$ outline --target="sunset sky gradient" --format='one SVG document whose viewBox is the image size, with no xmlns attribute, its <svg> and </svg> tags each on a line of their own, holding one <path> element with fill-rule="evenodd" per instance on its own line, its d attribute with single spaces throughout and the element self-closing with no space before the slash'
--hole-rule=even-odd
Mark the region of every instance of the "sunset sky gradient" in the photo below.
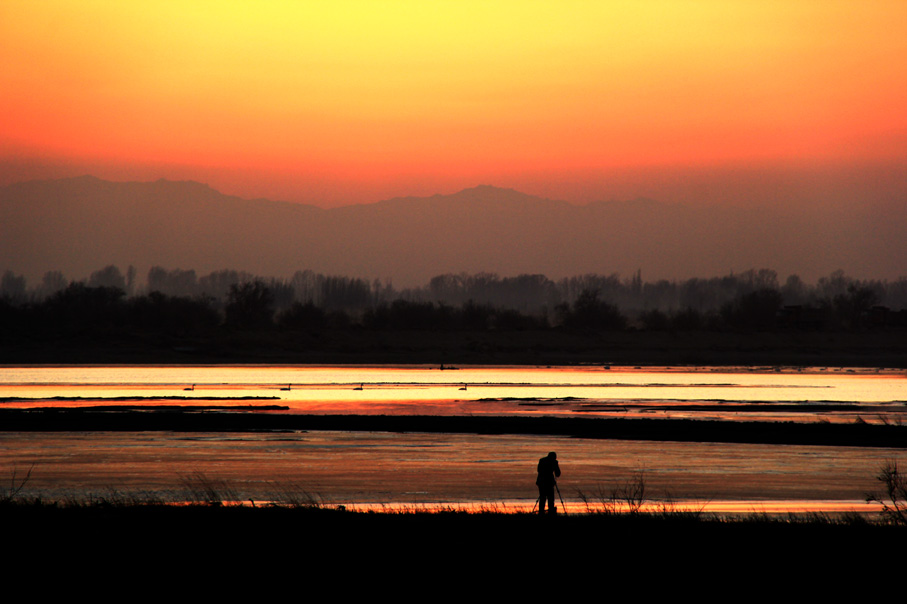
<svg viewBox="0 0 907 604">
<path fill-rule="evenodd" d="M 576 202 L 652 195 L 668 202 L 773 203 L 810 198 L 803 191 L 815 183 L 813 198 L 831 190 L 887 202 L 903 199 L 903 176 L 907 163 L 907 4 L 903 0 L 663 1 L 592 2 L 344 1 L 306 2 L 0 0 L 0 183 L 89 173 L 114 180 L 194 179 L 231 194 L 331 205 L 374 201 L 396 195 L 430 195 L 486 183 Z"/>
</svg>

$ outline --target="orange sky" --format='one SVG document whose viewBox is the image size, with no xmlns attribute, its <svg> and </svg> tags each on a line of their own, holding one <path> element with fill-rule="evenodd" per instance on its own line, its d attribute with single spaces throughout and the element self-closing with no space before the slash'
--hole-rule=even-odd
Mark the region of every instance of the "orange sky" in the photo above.
<svg viewBox="0 0 907 604">
<path fill-rule="evenodd" d="M 204 181 L 225 192 L 330 205 L 401 195 L 449 192 L 483 182 L 575 201 L 656 195 L 667 201 L 689 201 L 697 196 L 689 181 L 708 183 L 710 174 L 720 176 L 723 200 L 759 201 L 758 174 L 859 172 L 864 167 L 898 174 L 907 161 L 907 4 L 902 0 L 657 1 L 371 2 L 361 1 L 279 2 L 0 0 L 0 182 L 86 173 L 113 179 L 185 178 Z M 734 175 L 747 172 L 734 189 Z"/>
</svg>

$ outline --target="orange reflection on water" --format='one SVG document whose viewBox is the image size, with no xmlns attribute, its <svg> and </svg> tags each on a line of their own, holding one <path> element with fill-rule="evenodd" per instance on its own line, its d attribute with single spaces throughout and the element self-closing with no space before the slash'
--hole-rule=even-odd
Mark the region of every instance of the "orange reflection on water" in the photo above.
<svg viewBox="0 0 907 604">
<path fill-rule="evenodd" d="M 467 367 L 442 371 L 438 366 L 353 366 L 331 367 L 303 366 L 171 366 L 107 367 L 0 367 L 0 404 L 6 407 L 113 405 L 215 405 L 219 406 L 282 405 L 291 413 L 328 414 L 510 415 L 685 418 L 734 421 L 776 421 L 887 422 L 907 421 L 907 382 L 903 371 L 830 369 L 730 368 L 526 367 Z"/>
<path fill-rule="evenodd" d="M 667 502 L 649 502 L 639 507 L 638 512 L 658 514 L 703 514 L 717 516 L 789 515 L 839 515 L 855 513 L 863 515 L 878 515 L 883 507 L 879 504 L 862 501 L 808 500 L 787 500 L 781 501 L 747 500 L 712 501 L 704 502 L 680 500 L 674 500 Z M 475 503 L 424 503 L 416 504 L 356 503 L 343 506 L 348 509 L 358 511 L 393 512 L 401 513 L 420 512 L 457 511 L 473 513 L 493 512 L 498 513 L 528 513 L 537 512 L 536 503 L 524 500 L 508 500 L 497 502 Z M 558 513 L 577 514 L 601 514 L 606 513 L 625 514 L 631 512 L 627 504 L 604 507 L 571 500 L 557 503 Z"/>
<path fill-rule="evenodd" d="M 683 509 L 736 513 L 872 510 L 861 505 L 866 493 L 879 489 L 875 477 L 886 458 L 906 463 L 903 450 L 870 448 L 591 440 L 548 436 L 343 432 L 322 431 L 258 433 L 96 432 L 84 433 L 0 432 L 0 470 L 33 471 L 23 496 L 55 500 L 110 497 L 110 493 L 137 494 L 151 493 L 171 501 L 188 501 L 187 479 L 198 476 L 218 486 L 225 499 L 240 501 L 300 501 L 309 497 L 328 505 L 416 506 L 531 509 L 536 496 L 535 463 L 548 451 L 557 451 L 563 472 L 558 485 L 569 510 L 599 510 L 636 472 L 644 472 L 648 494 L 656 507 L 666 500 Z"/>
</svg>

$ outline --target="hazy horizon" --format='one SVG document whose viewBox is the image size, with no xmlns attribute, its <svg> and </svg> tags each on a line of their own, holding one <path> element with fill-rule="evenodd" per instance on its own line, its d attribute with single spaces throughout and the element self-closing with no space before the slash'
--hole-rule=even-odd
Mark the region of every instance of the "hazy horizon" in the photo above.
<svg viewBox="0 0 907 604">
<path fill-rule="evenodd" d="M 765 268 L 775 270 L 783 280 L 792 274 L 811 282 L 839 270 L 856 279 L 890 280 L 905 277 L 907 206 L 860 205 L 816 212 L 795 207 L 757 208 L 668 204 L 649 199 L 577 205 L 486 185 L 465 189 L 453 194 L 388 199 L 381 202 L 327 209 L 262 199 L 249 200 L 223 194 L 208 185 L 190 181 L 113 182 L 91 177 L 27 182 L 0 188 L 0 269 L 25 274 L 32 283 L 48 271 L 59 270 L 76 280 L 107 265 L 134 266 L 143 274 L 153 266 L 206 273 L 229 268 L 259 275 L 287 278 L 301 270 L 360 278 L 388 280 L 399 286 L 419 286 L 436 275 L 486 272 L 509 276 L 539 273 L 555 279 L 585 274 L 622 275 L 625 279 L 641 270 L 645 281 L 709 278 Z"/>
<path fill-rule="evenodd" d="M 114 169 L 88 165 L 49 165 L 43 162 L 8 158 L 0 163 L 0 186 L 16 185 L 32 181 L 61 180 L 88 176 L 112 182 L 153 182 L 159 180 L 204 184 L 224 194 L 248 200 L 265 199 L 272 201 L 304 204 L 326 209 L 355 205 L 372 204 L 399 198 L 447 195 L 482 186 L 516 190 L 525 194 L 582 206 L 602 202 L 622 202 L 649 199 L 663 203 L 704 207 L 717 206 L 801 209 L 805 211 L 818 211 L 868 205 L 882 208 L 907 204 L 907 162 L 853 166 L 843 169 L 832 166 L 739 167 L 626 169 L 609 176 L 599 175 L 586 182 L 536 179 L 487 181 L 462 179 L 462 182 L 442 183 L 437 189 L 423 183 L 396 183 L 363 191 L 350 192 L 338 185 L 330 195 L 312 196 L 308 191 L 301 193 L 291 187 L 277 187 L 259 184 L 237 184 L 210 171 L 183 168 L 163 169 L 153 167 Z"/>
</svg>

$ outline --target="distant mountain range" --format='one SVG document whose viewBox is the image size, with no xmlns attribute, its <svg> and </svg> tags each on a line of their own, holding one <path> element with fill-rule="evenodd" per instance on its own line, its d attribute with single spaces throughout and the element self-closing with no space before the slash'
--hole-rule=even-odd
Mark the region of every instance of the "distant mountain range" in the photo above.
<svg viewBox="0 0 907 604">
<path fill-rule="evenodd" d="M 630 275 L 641 268 L 644 280 L 718 276 L 753 268 L 773 268 L 783 277 L 793 272 L 810 281 L 840 268 L 856 278 L 896 278 L 907 273 L 907 207 L 883 210 L 869 207 L 810 215 L 799 211 L 670 205 L 643 199 L 624 202 L 600 202 L 582 206 L 527 195 L 514 190 L 482 185 L 452 194 L 421 198 L 397 198 L 372 204 L 325 209 L 300 204 L 236 198 L 195 182 L 110 182 L 88 176 L 68 179 L 24 182 L 0 188 L 0 269 L 26 274 L 31 285 L 47 270 L 61 270 L 68 278 L 79 279 L 106 265 L 135 266 L 142 277 L 152 265 L 196 270 L 199 275 L 227 267 L 266 276 L 289 276 L 297 270 L 392 280 L 396 287 L 421 285 L 437 274 L 495 272 L 503 276 L 541 273 L 553 278 L 589 273 Z"/>
</svg>

